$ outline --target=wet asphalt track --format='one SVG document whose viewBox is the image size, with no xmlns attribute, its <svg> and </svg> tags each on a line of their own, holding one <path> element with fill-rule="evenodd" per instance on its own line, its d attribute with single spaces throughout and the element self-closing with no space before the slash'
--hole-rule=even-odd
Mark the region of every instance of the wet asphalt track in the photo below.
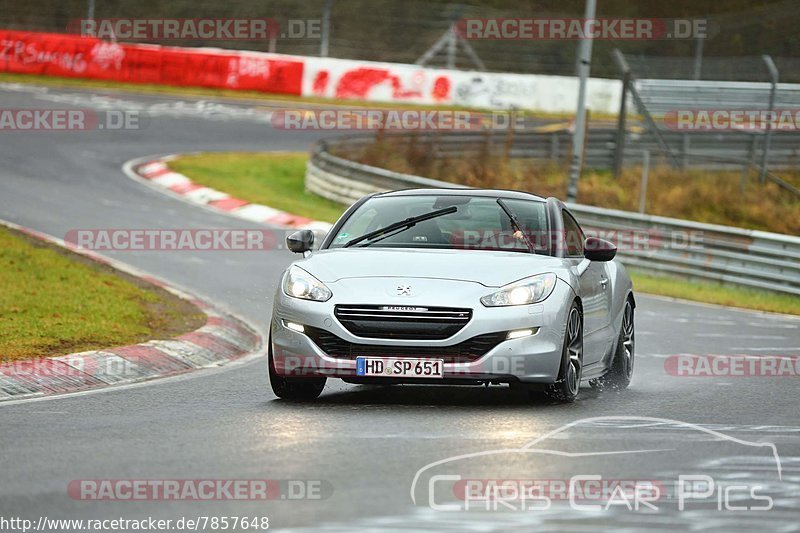
<svg viewBox="0 0 800 533">
<path fill-rule="evenodd" d="M 272 528 L 325 526 L 328 530 L 426 528 L 490 530 L 518 526 L 528 529 L 593 531 L 608 526 L 722 530 L 732 528 L 796 531 L 800 511 L 800 378 L 690 378 L 670 376 L 664 369 L 665 358 L 674 354 L 800 355 L 800 320 L 643 297 L 638 297 L 636 374 L 630 390 L 620 394 L 583 390 L 581 400 L 571 406 L 532 402 L 504 388 L 355 387 L 331 381 L 317 403 L 298 405 L 276 400 L 268 388 L 264 359 L 133 387 L 62 398 L 0 405 L 0 517 L 113 518 L 228 516 L 268 516 Z M 75 90 L 35 90 L 0 87 L 0 108 L 147 107 L 152 114 L 141 131 L 0 133 L 0 217 L 59 237 L 77 228 L 248 228 L 254 224 L 212 213 L 165 196 L 126 178 L 119 169 L 126 160 L 140 156 L 203 150 L 304 150 L 320 134 L 274 131 L 263 113 L 239 102 L 217 107 L 187 99 L 105 92 L 101 98 Z M 538 444 L 561 454 L 497 454 L 468 459 L 444 472 L 484 478 L 568 479 L 572 475 L 597 473 L 608 479 L 676 480 L 679 474 L 705 474 L 719 483 L 741 482 L 759 486 L 773 498 L 773 510 L 754 512 L 720 510 L 695 504 L 682 511 L 670 497 L 658 501 L 660 512 L 617 510 L 577 511 L 558 501 L 547 511 L 446 512 L 430 510 L 425 489 L 414 506 L 409 493 L 416 471 L 429 463 L 460 454 L 518 447 L 563 425 L 600 416 L 655 417 L 676 422 L 627 419 L 585 421 Z M 277 276 L 293 257 L 286 251 L 181 253 L 177 252 L 115 253 L 110 255 L 216 300 L 262 328 L 266 325 Z M 253 502 L 112 502 L 71 500 L 66 490 L 71 479 L 251 479 L 323 480 L 325 500 Z M 768 450 L 739 442 L 774 442 L 781 461 L 782 479 Z M 700 425 L 740 440 L 736 443 L 683 423 Z M 576 458 L 563 452 L 610 452 L 629 452 Z"/>
</svg>

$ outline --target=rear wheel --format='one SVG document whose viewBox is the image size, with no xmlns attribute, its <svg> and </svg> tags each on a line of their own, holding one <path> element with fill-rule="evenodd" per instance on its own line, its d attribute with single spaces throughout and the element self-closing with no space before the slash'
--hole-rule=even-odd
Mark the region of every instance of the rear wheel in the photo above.
<svg viewBox="0 0 800 533">
<path fill-rule="evenodd" d="M 270 334 L 268 350 L 268 363 L 270 384 L 273 392 L 277 397 L 288 400 L 297 401 L 308 401 L 316 399 L 321 393 L 325 386 L 326 378 L 311 378 L 287 377 L 277 374 L 274 363 L 272 343 Z"/>
<path fill-rule="evenodd" d="M 628 299 L 625 305 L 620 333 L 610 369 L 605 375 L 591 382 L 592 386 L 599 389 L 618 390 L 623 390 L 628 387 L 631 381 L 634 367 L 635 338 L 634 323 L 634 310 L 632 302 Z"/>
<path fill-rule="evenodd" d="M 582 317 L 577 304 L 573 303 L 568 314 L 565 337 L 563 346 L 561 368 L 559 374 L 559 379 L 545 390 L 546 395 L 555 400 L 568 403 L 575 401 L 579 393 L 582 374 L 583 348 L 583 330 Z"/>
</svg>

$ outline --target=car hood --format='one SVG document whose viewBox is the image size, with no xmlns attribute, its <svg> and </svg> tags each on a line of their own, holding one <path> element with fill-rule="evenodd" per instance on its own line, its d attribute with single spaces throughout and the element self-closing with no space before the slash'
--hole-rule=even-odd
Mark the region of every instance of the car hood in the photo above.
<svg viewBox="0 0 800 533">
<path fill-rule="evenodd" d="M 385 277 L 442 279 L 477 283 L 489 287 L 499 287 L 523 278 L 545 272 L 556 272 L 564 267 L 562 259 L 517 252 L 442 250 L 379 249 L 368 250 L 363 249 L 350 249 L 320 250 L 295 263 L 325 283 L 351 278 Z"/>
</svg>

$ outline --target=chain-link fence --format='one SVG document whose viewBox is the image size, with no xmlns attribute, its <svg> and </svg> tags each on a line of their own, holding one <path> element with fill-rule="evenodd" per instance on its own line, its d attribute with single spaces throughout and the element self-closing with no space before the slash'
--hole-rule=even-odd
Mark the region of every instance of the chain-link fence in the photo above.
<svg viewBox="0 0 800 533">
<path fill-rule="evenodd" d="M 800 85 L 778 84 L 785 74 L 778 66 L 791 67 L 793 61 L 774 61 L 770 56 L 726 58 L 648 58 L 626 55 L 617 50 L 614 54 L 624 88 L 624 94 L 616 132 L 614 171 L 618 175 L 626 161 L 632 140 L 641 145 L 645 138 L 646 150 L 660 154 L 674 167 L 686 168 L 690 166 L 721 167 L 741 167 L 743 183 L 750 169 L 757 169 L 760 182 L 770 180 L 796 195 L 800 195 L 797 188 L 774 174 L 771 170 L 797 168 L 800 161 Z M 641 118 L 645 134 L 631 134 L 627 114 L 631 106 Z"/>
<path fill-rule="evenodd" d="M 0 0 L 4 28 L 64 32 L 72 21 L 85 18 L 123 18 L 146 19 L 173 18 L 270 18 L 278 20 L 322 20 L 327 12 L 330 22 L 326 53 L 332 57 L 410 63 L 416 62 L 446 35 L 455 20 L 484 19 L 574 18 L 583 16 L 584 0 L 495 0 L 488 2 L 467 1 L 460 3 L 444 0 L 273 0 L 172 0 L 168 2 L 152 0 Z M 664 77 L 692 79 L 694 64 L 683 60 L 657 59 L 669 56 L 692 58 L 699 52 L 706 56 L 741 56 L 768 53 L 775 57 L 786 81 L 800 81 L 800 59 L 800 43 L 796 29 L 800 19 L 796 0 L 761 1 L 735 0 L 700 5 L 696 2 L 664 2 L 653 0 L 644 0 L 637 2 L 602 2 L 597 18 L 707 18 L 714 30 L 708 39 L 628 40 L 600 39 L 594 45 L 593 76 L 615 78 L 618 74 L 610 53 L 615 47 L 622 49 L 643 70 L 649 64 Z M 468 42 L 481 64 L 489 71 L 574 75 L 577 40 L 505 40 L 479 39 Z M 319 55 L 323 50 L 322 36 L 279 37 L 273 42 L 225 40 L 152 41 L 161 44 L 248 49 L 306 55 Z M 704 59 L 701 79 L 747 79 L 757 71 L 736 67 L 737 61 L 724 61 L 717 66 L 712 59 Z M 430 58 L 430 65 L 453 65 L 457 68 L 477 68 L 474 58 L 465 46 L 444 50 Z"/>
</svg>

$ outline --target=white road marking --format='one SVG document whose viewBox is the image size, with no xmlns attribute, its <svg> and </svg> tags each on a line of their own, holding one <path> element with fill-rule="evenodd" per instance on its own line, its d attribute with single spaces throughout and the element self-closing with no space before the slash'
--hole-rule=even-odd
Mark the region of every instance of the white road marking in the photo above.
<svg viewBox="0 0 800 533">
<path fill-rule="evenodd" d="M 732 347 L 731 350 L 751 351 L 749 352 L 758 351 L 796 351 L 794 350 L 800 351 L 800 346 L 796 346 L 788 347 L 790 346 L 780 347 L 737 347 Z"/>
<path fill-rule="evenodd" d="M 800 325 L 790 324 L 778 324 L 774 322 L 748 322 L 747 325 L 750 326 L 771 329 L 769 328 L 792 329 L 796 329 L 800 328 Z"/>
<path fill-rule="evenodd" d="M 731 338 L 754 339 L 754 340 L 758 339 L 765 340 L 763 339 L 784 340 L 788 338 L 788 337 L 777 335 L 748 335 L 746 334 L 742 335 L 722 333 L 694 333 L 693 336 L 696 337 L 721 338 Z"/>
</svg>

